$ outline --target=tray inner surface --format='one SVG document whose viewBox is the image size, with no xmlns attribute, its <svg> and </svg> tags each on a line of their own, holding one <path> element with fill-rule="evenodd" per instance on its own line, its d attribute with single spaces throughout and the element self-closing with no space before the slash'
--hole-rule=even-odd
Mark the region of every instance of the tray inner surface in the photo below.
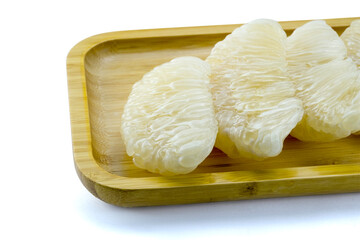
<svg viewBox="0 0 360 240">
<path fill-rule="evenodd" d="M 126 155 L 125 149 L 119 132 L 121 115 L 129 93 L 134 82 L 138 81 L 147 72 L 156 66 L 177 57 L 190 55 L 199 57 L 203 59 L 207 57 L 215 43 L 223 39 L 227 34 L 213 34 L 209 35 L 199 35 L 168 37 L 159 37 L 140 39 L 114 40 L 105 42 L 93 48 L 86 54 L 85 63 L 86 82 L 93 154 L 99 165 L 107 171 L 125 177 L 143 177 L 158 176 L 134 166 L 130 157 Z M 360 136 L 353 136 L 333 142 L 325 143 L 303 143 L 289 136 L 285 141 L 283 151 L 279 156 L 261 161 L 242 159 L 230 159 L 215 147 L 210 156 L 191 174 L 203 173 L 237 171 L 248 170 L 258 171 L 269 169 L 355 163 L 360 163 Z M 345 29 L 339 27 L 336 31 L 340 34 Z"/>
</svg>

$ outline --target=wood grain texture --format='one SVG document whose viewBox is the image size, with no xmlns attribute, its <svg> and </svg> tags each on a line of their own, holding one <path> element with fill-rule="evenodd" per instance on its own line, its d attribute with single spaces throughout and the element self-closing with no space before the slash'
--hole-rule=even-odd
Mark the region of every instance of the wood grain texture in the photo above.
<svg viewBox="0 0 360 240">
<path fill-rule="evenodd" d="M 229 159 L 219 150 L 215 148 L 208 158 L 191 174 L 172 177 L 163 177 L 135 167 L 130 157 L 126 155 L 119 131 L 122 111 L 133 84 L 154 67 L 176 57 L 190 55 L 205 59 L 216 42 L 221 40 L 234 29 L 241 25 L 225 25 L 199 27 L 144 30 L 104 33 L 85 39 L 72 48 L 67 59 L 68 81 L 73 149 L 75 167 L 81 181 L 90 192 L 104 201 L 115 205 L 127 207 L 192 203 L 274 197 L 351 192 L 360 191 L 360 136 L 353 136 L 333 142 L 325 143 L 303 143 L 291 137 L 286 138 L 283 151 L 279 156 L 261 161 L 242 159 Z M 340 34 L 355 18 L 331 19 L 326 21 Z M 281 24 L 288 34 L 307 21 L 281 22 Z"/>
</svg>

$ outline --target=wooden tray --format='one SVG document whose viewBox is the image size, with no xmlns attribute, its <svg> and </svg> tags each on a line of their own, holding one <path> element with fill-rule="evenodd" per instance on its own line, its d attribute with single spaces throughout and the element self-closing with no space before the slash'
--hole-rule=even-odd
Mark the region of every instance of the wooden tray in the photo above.
<svg viewBox="0 0 360 240">
<path fill-rule="evenodd" d="M 234 29 L 241 25 L 224 25 L 222 26 L 212 26 L 113 32 L 101 34 L 85 39 L 72 48 L 67 58 L 68 82 L 74 160 L 78 176 L 86 188 L 97 197 L 108 203 L 127 207 L 192 203 L 261 198 L 351 192 L 360 191 L 360 136 L 352 136 L 338 141 L 326 143 L 303 143 L 291 137 L 286 138 L 283 151 L 279 156 L 262 161 L 255 161 L 243 159 L 233 160 L 226 157 L 220 150 L 214 149 L 210 156 L 191 174 L 172 177 L 164 177 L 139 169 L 133 165 L 131 158 L 127 156 L 119 132 L 122 110 L 133 83 L 155 66 L 180 56 L 191 55 L 205 59 L 216 42 L 221 40 Z M 326 21 L 340 34 L 355 18 L 331 19 Z M 280 23 L 288 34 L 307 21 L 292 21 Z"/>
</svg>

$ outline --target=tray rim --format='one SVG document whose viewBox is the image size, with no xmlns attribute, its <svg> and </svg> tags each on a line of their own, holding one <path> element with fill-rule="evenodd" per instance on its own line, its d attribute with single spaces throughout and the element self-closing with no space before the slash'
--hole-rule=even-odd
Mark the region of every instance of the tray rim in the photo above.
<svg viewBox="0 0 360 240">
<path fill-rule="evenodd" d="M 290 172 L 304 170 L 322 172 L 321 176 L 305 175 L 300 177 L 278 178 L 265 177 L 259 181 L 251 179 L 251 171 L 238 171 L 224 172 L 202 173 L 192 174 L 192 179 L 186 179 L 188 175 L 182 175 L 171 177 L 162 177 L 164 176 L 134 178 L 121 176 L 108 172 L 97 164 L 92 154 L 89 114 L 86 88 L 85 65 L 84 60 L 88 51 L 100 44 L 113 40 L 167 37 L 218 34 L 224 34 L 229 33 L 234 29 L 243 24 L 232 24 L 230 25 L 198 26 L 194 27 L 168 28 L 121 31 L 103 33 L 89 37 L 81 41 L 72 48 L 68 54 L 67 59 L 67 67 L 68 87 L 73 153 L 75 168 L 80 179 L 88 190 L 98 197 L 99 187 L 108 188 L 117 191 L 161 189 L 172 188 L 183 188 L 196 187 L 208 185 L 227 185 L 269 181 L 290 181 L 296 179 L 342 178 L 346 176 L 352 177 L 355 182 L 360 181 L 360 164 L 327 165 L 277 169 L 284 177 Z M 354 19 L 360 19 L 360 17 L 350 18 L 324 19 L 331 27 L 347 27 Z M 299 20 L 293 21 L 278 22 L 283 26 L 284 30 L 291 29 L 312 20 Z M 233 175 L 240 172 L 240 178 L 230 180 L 226 177 L 229 173 Z M 354 190 L 360 192 L 360 186 Z M 266 177 L 266 169 L 264 173 Z"/>
</svg>

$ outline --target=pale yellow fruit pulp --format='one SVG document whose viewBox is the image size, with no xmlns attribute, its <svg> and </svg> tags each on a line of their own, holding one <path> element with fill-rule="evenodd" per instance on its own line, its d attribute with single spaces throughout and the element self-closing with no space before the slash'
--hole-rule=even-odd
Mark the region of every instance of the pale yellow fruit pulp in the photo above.
<svg viewBox="0 0 360 240">
<path fill-rule="evenodd" d="M 296 95 L 303 101 L 304 109 L 304 116 L 302 120 L 291 133 L 291 135 L 303 141 L 330 141 L 346 137 L 352 133 L 360 129 L 360 83 L 359 72 L 355 64 L 351 59 L 347 58 L 347 51 L 343 42 L 334 30 L 323 21 L 311 21 L 296 29 L 293 33 L 287 40 L 287 58 L 289 65 L 289 73 L 295 84 L 297 89 Z"/>
<path fill-rule="evenodd" d="M 354 20 L 349 27 L 345 30 L 341 36 L 341 38 L 344 42 L 347 49 L 347 53 L 350 58 L 356 63 L 359 68 L 360 64 L 360 19 L 358 20 Z"/>
<path fill-rule="evenodd" d="M 193 171 L 209 154 L 213 148 L 217 132 L 217 127 L 209 84 L 210 68 L 206 62 L 198 58 L 192 57 L 180 57 L 157 67 L 145 75 L 141 80 L 134 84 L 133 88 L 126 104 L 122 118 L 121 131 L 128 155 L 133 157 L 134 163 L 139 167 L 155 173 L 166 175 L 183 174 Z"/>
<path fill-rule="evenodd" d="M 276 156 L 282 151 L 284 140 L 304 115 L 301 101 L 295 97 L 295 87 L 292 81 L 287 77 L 287 66 L 285 46 L 286 34 L 278 23 L 272 20 L 260 19 L 244 25 L 236 29 L 222 41 L 216 44 L 206 61 L 210 64 L 212 72 L 211 77 L 212 89 L 215 111 L 219 129 L 215 146 L 225 152 L 229 157 L 236 158 L 242 157 L 259 159 Z"/>
<path fill-rule="evenodd" d="M 344 41 L 345 45 L 347 48 L 347 53 L 350 58 L 356 63 L 359 69 L 360 69 L 360 19 L 358 20 L 354 20 L 349 27 L 345 30 L 341 36 L 342 40 Z M 360 131 L 359 131 L 353 134 L 360 135 Z"/>
</svg>

